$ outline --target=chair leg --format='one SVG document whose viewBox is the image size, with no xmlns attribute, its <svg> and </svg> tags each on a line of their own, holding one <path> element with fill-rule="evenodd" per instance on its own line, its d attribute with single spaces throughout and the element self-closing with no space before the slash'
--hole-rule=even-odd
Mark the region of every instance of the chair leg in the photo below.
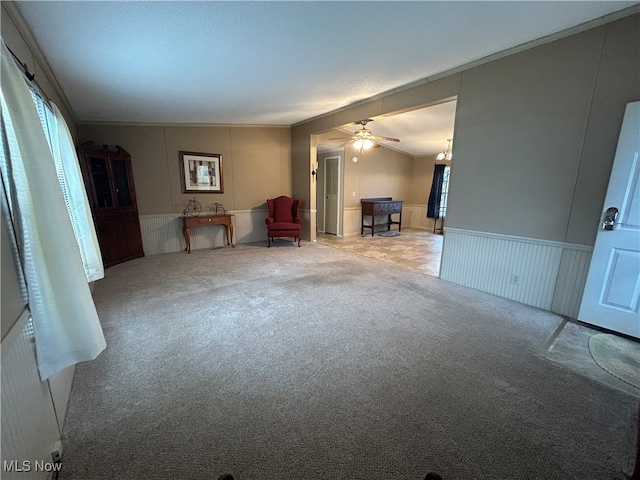
<svg viewBox="0 0 640 480">
<path fill-rule="evenodd" d="M 267 238 L 268 242 L 268 248 L 270 247 L 271 239 L 272 238 L 268 236 Z"/>
<path fill-rule="evenodd" d="M 299 248 L 300 246 L 300 237 L 297 237 L 298 245 Z"/>
</svg>

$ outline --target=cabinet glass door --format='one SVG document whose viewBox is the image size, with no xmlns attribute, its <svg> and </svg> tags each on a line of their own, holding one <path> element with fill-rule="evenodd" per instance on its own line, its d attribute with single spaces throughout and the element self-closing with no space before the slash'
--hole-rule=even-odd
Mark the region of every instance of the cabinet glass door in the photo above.
<svg viewBox="0 0 640 480">
<path fill-rule="evenodd" d="M 89 162 L 91 170 L 91 175 L 94 187 L 97 205 L 100 208 L 113 207 L 113 200 L 111 192 L 106 158 L 97 157 L 90 157 Z"/>
<path fill-rule="evenodd" d="M 125 160 L 113 159 L 112 162 L 112 167 L 113 171 L 115 192 L 118 206 L 123 207 L 132 206 L 132 201 L 129 183 L 127 164 Z"/>
</svg>

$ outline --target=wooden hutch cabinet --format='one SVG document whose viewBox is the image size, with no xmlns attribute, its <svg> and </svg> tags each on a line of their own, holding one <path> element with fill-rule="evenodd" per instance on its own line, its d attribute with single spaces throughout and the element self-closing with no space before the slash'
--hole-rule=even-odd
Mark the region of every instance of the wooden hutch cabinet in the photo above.
<svg viewBox="0 0 640 480">
<path fill-rule="evenodd" d="M 125 261 L 144 256 L 131 164 L 130 155 L 118 145 L 114 153 L 106 144 L 100 148 L 89 141 L 78 147 L 78 156 L 101 250 L 104 266 L 108 267 Z"/>
</svg>

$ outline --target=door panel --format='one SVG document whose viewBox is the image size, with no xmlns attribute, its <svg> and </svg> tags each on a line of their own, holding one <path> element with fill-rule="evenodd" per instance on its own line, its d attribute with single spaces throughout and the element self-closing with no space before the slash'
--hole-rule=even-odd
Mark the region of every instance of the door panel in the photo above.
<svg viewBox="0 0 640 480">
<path fill-rule="evenodd" d="M 634 102 L 627 105 L 603 210 L 603 219 L 598 232 L 578 319 L 582 321 L 632 336 L 640 338 L 640 313 L 639 308 L 640 284 L 640 102 Z M 617 216 L 608 218 L 607 211 L 614 211 L 618 210 Z"/>
<path fill-rule="evenodd" d="M 339 157 L 329 157 L 325 159 L 325 233 L 337 235 L 338 231 L 338 208 L 339 180 Z"/>
</svg>

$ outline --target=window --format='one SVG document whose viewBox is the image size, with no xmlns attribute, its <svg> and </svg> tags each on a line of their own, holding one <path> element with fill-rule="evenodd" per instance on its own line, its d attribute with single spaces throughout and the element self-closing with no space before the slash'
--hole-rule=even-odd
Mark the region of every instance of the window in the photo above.
<svg viewBox="0 0 640 480">
<path fill-rule="evenodd" d="M 103 267 L 92 218 L 90 213 L 86 194 L 75 151 L 66 125 L 54 111 L 50 105 L 38 93 L 31 89 L 31 93 L 53 158 L 58 179 L 75 236 L 81 255 L 85 272 L 90 282 L 103 277 Z"/>
<path fill-rule="evenodd" d="M 441 196 L 440 194 L 440 198 L 439 217 L 445 217 L 446 215 L 447 204 L 448 196 L 449 183 L 450 173 L 450 166 L 445 166 L 443 174 Z"/>
</svg>

